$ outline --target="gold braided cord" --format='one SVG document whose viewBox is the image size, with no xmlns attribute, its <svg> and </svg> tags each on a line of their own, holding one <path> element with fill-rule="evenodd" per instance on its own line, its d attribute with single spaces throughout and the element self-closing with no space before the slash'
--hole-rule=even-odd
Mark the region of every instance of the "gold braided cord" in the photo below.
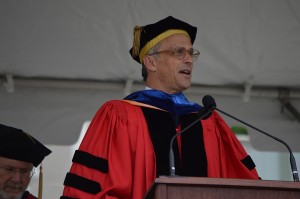
<svg viewBox="0 0 300 199">
<path fill-rule="evenodd" d="M 42 199 L 43 185 L 43 177 L 42 164 L 40 165 L 39 180 L 38 195 L 38 199 Z"/>
<path fill-rule="evenodd" d="M 134 57 L 139 56 L 140 50 L 140 41 L 141 33 L 143 29 L 143 28 L 139 26 L 135 26 L 134 29 L 134 34 L 133 45 L 132 56 Z"/>
</svg>

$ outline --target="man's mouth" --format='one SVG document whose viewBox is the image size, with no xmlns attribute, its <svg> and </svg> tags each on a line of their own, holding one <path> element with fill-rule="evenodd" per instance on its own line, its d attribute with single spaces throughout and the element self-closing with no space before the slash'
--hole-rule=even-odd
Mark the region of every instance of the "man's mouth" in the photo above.
<svg viewBox="0 0 300 199">
<path fill-rule="evenodd" d="M 14 193 L 18 193 L 18 192 L 22 191 L 22 187 L 20 186 L 5 186 L 4 188 L 6 192 Z"/>
<path fill-rule="evenodd" d="M 191 71 L 186 69 L 179 71 L 181 73 L 186 75 L 190 75 L 191 73 Z"/>
</svg>

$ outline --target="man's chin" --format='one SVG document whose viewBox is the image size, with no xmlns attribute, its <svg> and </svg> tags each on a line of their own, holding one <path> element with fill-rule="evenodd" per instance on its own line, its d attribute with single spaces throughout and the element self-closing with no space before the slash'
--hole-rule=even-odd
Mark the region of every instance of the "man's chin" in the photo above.
<svg viewBox="0 0 300 199">
<path fill-rule="evenodd" d="M 187 85 L 182 85 L 181 90 L 182 91 L 184 91 L 190 88 L 191 86 L 191 84 L 185 84 Z"/>
<path fill-rule="evenodd" d="M 22 197 L 22 193 L 23 195 L 22 191 L 14 192 L 16 191 L 11 192 L 13 191 L 6 191 L 8 192 L 1 190 L 0 193 L 0 199 L 21 199 Z"/>
</svg>

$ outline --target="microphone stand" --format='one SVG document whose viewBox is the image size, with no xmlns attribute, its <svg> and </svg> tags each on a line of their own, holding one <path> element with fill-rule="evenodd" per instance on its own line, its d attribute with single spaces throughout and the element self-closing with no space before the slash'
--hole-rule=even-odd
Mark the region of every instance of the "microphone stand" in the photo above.
<svg viewBox="0 0 300 199">
<path fill-rule="evenodd" d="M 215 109 L 220 112 L 242 123 L 249 127 L 258 131 L 264 134 L 265 135 L 270 137 L 276 140 L 286 146 L 290 154 L 290 161 L 291 167 L 293 178 L 295 182 L 299 182 L 299 178 L 298 173 L 296 162 L 291 149 L 287 143 L 282 140 L 267 133 L 245 122 L 225 112 L 221 110 L 216 107 L 212 107 L 212 109 Z"/>
<path fill-rule="evenodd" d="M 180 135 L 190 128 L 191 127 L 202 119 L 210 115 L 212 111 L 210 109 L 206 109 L 204 106 L 202 109 L 204 112 L 205 113 L 201 113 L 199 112 L 200 117 L 181 131 L 173 136 L 170 143 L 169 158 L 169 165 L 170 177 L 175 177 L 175 164 L 173 148 L 173 143 L 176 137 Z"/>
</svg>

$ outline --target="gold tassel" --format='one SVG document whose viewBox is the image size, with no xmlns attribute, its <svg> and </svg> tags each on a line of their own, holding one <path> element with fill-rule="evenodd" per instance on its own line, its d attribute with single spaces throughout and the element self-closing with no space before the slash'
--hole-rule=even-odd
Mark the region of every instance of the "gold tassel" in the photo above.
<svg viewBox="0 0 300 199">
<path fill-rule="evenodd" d="M 141 31 L 143 30 L 142 27 L 138 26 L 135 26 L 134 31 L 133 47 L 132 54 L 133 57 L 139 56 L 140 50 L 140 43 Z"/>
<path fill-rule="evenodd" d="M 43 177 L 42 164 L 40 165 L 39 180 L 39 184 L 38 195 L 38 199 L 42 199 L 43 184 Z"/>
</svg>

